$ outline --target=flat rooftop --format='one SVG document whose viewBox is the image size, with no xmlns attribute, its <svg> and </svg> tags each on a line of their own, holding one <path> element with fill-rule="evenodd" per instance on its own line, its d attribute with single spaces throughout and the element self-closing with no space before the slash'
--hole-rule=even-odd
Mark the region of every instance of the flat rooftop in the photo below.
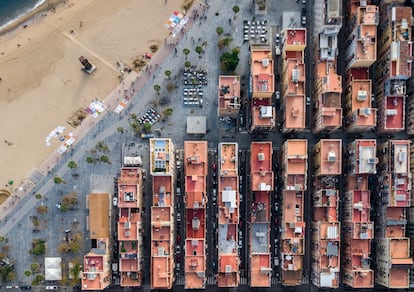
<svg viewBox="0 0 414 292">
<path fill-rule="evenodd" d="M 362 60 L 376 60 L 377 40 L 377 26 L 379 22 L 379 7 L 372 5 L 368 5 L 365 7 L 358 7 L 357 12 L 357 16 L 359 27 L 359 37 L 355 51 L 357 59 Z"/>
<path fill-rule="evenodd" d="M 271 142 L 252 142 L 250 149 L 251 153 L 251 169 L 252 191 L 273 191 L 274 187 L 274 180 L 272 168 L 272 155 L 273 151 Z"/>
<path fill-rule="evenodd" d="M 150 170 L 152 175 L 163 175 L 161 174 L 168 175 L 172 175 L 174 167 L 173 163 L 169 160 L 174 158 L 171 157 L 172 151 L 174 148 L 171 139 L 167 138 L 150 138 Z"/>
<path fill-rule="evenodd" d="M 285 30 L 285 41 L 287 46 L 296 45 L 302 45 L 306 46 L 306 29 L 304 28 L 290 28 Z"/>
<path fill-rule="evenodd" d="M 372 102 L 371 98 L 372 92 L 372 79 L 355 79 L 351 81 L 352 100 L 351 103 L 352 111 L 354 114 L 354 120 L 356 120 L 357 125 L 373 126 L 376 125 L 377 117 L 376 113 L 377 109 L 372 109 Z"/>
<path fill-rule="evenodd" d="M 293 95 L 293 96 L 297 95 L 302 96 L 300 95 L 305 95 L 305 88 L 306 76 L 305 65 L 302 59 L 296 58 L 289 58 L 285 60 L 285 70 L 284 75 L 285 83 L 287 80 L 287 86 L 286 91 L 288 96 Z"/>
<path fill-rule="evenodd" d="M 206 230 L 205 221 L 206 223 L 205 214 L 205 210 L 203 209 L 197 209 L 199 210 L 191 209 L 186 209 L 186 238 L 189 239 L 205 239 L 206 235 Z"/>
<path fill-rule="evenodd" d="M 285 151 L 284 156 L 286 167 L 287 174 L 291 175 L 300 174 L 306 175 L 307 171 L 307 161 L 308 157 L 307 152 L 307 139 L 290 139 L 284 142 L 284 147 Z"/>
<path fill-rule="evenodd" d="M 121 175 L 118 181 L 118 208 L 137 208 L 141 203 L 142 194 L 141 189 L 142 189 L 142 185 L 141 169 L 137 168 L 121 168 Z"/>
<path fill-rule="evenodd" d="M 342 172 L 342 139 L 320 139 L 320 151 L 318 154 L 320 157 L 320 175 L 340 175 Z"/>
<path fill-rule="evenodd" d="M 356 148 L 356 154 L 358 174 L 371 174 L 376 173 L 376 165 L 378 160 L 376 156 L 376 139 L 358 139 L 354 141 Z"/>
<path fill-rule="evenodd" d="M 252 92 L 261 92 L 274 93 L 274 74 L 273 76 L 274 69 L 274 65 L 272 57 L 272 53 L 270 48 L 257 48 L 251 47 L 251 67 L 252 89 L 251 87 Z"/>
<path fill-rule="evenodd" d="M 407 174 L 410 170 L 410 146 L 411 142 L 408 140 L 390 140 L 391 146 L 393 151 L 392 152 L 391 163 L 392 167 L 391 171 L 395 173 L 396 174 Z"/>
<path fill-rule="evenodd" d="M 205 247 L 205 243 L 204 239 L 197 239 L 199 240 L 191 239 L 187 239 L 185 243 L 185 253 L 186 251 L 185 260 L 185 289 L 203 289 L 205 286 L 205 274 L 206 268 Z"/>
<path fill-rule="evenodd" d="M 223 224 L 230 223 L 238 224 L 239 220 L 239 202 L 238 181 L 238 177 L 224 177 L 219 177 L 218 192 L 218 198 L 219 224 Z"/>
<path fill-rule="evenodd" d="M 238 170 L 238 144 L 229 142 L 219 143 L 219 163 L 220 161 L 219 168 L 220 172 L 219 175 L 225 177 L 233 177 L 237 176 Z"/>
<path fill-rule="evenodd" d="M 155 206 L 166 207 L 172 206 L 173 197 L 172 188 L 173 183 L 172 182 L 173 177 L 171 176 L 159 176 L 157 175 L 152 177 L 153 183 L 152 187 L 153 195 L 153 205 Z"/>
<path fill-rule="evenodd" d="M 271 260 L 269 252 L 268 254 L 259 254 L 251 255 L 250 262 L 250 283 L 251 287 L 271 287 L 271 275 L 270 271 L 272 270 L 271 265 Z"/>
<path fill-rule="evenodd" d="M 288 95 L 290 96 L 286 96 L 285 117 L 285 128 L 290 129 L 301 129 L 305 128 L 306 110 L 306 104 L 304 95 L 298 95 L 292 96 Z"/>
<path fill-rule="evenodd" d="M 250 253 L 253 254 L 268 254 L 270 253 L 270 249 L 269 230 L 270 226 L 269 223 L 253 223 L 252 225 L 251 223 L 250 234 L 251 232 L 250 241 Z"/>
<path fill-rule="evenodd" d="M 184 169 L 187 176 L 197 175 L 198 176 L 206 176 L 208 171 L 207 169 L 208 165 L 208 146 L 207 141 L 184 141 Z"/>
<path fill-rule="evenodd" d="M 219 78 L 218 90 L 219 92 L 219 109 L 224 113 L 227 109 L 230 113 L 234 110 L 238 110 L 240 107 L 240 76 L 220 75 Z"/>
<path fill-rule="evenodd" d="M 93 193 L 88 195 L 88 207 L 89 211 L 88 220 L 88 225 L 90 233 L 90 239 L 110 238 L 109 231 L 110 231 L 109 218 L 110 195 L 107 193 Z"/>
<path fill-rule="evenodd" d="M 405 115 L 405 96 L 386 96 L 385 99 L 384 118 L 385 116 L 385 129 L 404 129 Z"/>
</svg>

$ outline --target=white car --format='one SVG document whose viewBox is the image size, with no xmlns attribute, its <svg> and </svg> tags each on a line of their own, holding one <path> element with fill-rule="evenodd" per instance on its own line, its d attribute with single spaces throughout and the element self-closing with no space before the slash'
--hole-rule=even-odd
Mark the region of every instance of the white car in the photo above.
<svg viewBox="0 0 414 292">
<path fill-rule="evenodd" d="M 57 286 L 46 286 L 46 290 L 57 290 Z"/>
<path fill-rule="evenodd" d="M 118 198 L 117 197 L 113 197 L 113 206 L 117 206 L 118 202 Z"/>
<path fill-rule="evenodd" d="M 307 96 L 306 99 L 306 105 L 310 106 L 309 105 L 311 104 L 311 100 L 309 96 Z"/>
</svg>

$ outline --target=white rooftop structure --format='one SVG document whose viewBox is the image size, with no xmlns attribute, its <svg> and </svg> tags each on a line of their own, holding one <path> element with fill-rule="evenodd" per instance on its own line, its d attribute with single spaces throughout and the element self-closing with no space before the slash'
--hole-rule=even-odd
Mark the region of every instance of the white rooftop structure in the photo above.
<svg viewBox="0 0 414 292">
<path fill-rule="evenodd" d="M 59 257 L 46 257 L 45 260 L 45 280 L 48 281 L 58 281 L 62 280 L 62 275 L 61 258 Z"/>
</svg>

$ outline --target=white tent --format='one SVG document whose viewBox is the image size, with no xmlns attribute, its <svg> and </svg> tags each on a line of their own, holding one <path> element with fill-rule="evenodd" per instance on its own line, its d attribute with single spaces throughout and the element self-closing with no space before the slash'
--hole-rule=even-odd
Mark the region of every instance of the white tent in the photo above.
<svg viewBox="0 0 414 292">
<path fill-rule="evenodd" d="M 49 258 L 45 258 L 45 280 L 48 281 L 61 280 L 62 278 L 61 259 L 60 257 L 47 257 Z"/>
</svg>

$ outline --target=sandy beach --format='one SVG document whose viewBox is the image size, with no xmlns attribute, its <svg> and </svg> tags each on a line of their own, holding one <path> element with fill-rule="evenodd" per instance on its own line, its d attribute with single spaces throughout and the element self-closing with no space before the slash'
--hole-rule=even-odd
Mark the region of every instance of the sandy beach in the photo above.
<svg viewBox="0 0 414 292">
<path fill-rule="evenodd" d="M 46 146 L 45 139 L 51 130 L 62 125 L 68 129 L 62 134 L 67 134 L 74 129 L 67 123 L 70 116 L 81 107 L 86 108 L 93 99 L 103 99 L 120 82 L 116 62 L 121 61 L 129 65 L 138 56 L 142 56 L 152 44 L 161 45 L 170 32 L 163 25 L 174 10 L 182 11 L 183 1 L 147 0 L 65 0 L 52 11 L 43 12 L 30 21 L 22 23 L 15 29 L 0 36 L 0 114 L 2 118 L 0 125 L 0 186 L 5 186 L 10 179 L 14 180 L 16 187 L 61 144 L 57 139 L 52 139 L 50 147 Z M 77 58 L 83 55 L 98 67 L 95 73 L 88 75 L 81 70 L 81 65 Z"/>
</svg>

